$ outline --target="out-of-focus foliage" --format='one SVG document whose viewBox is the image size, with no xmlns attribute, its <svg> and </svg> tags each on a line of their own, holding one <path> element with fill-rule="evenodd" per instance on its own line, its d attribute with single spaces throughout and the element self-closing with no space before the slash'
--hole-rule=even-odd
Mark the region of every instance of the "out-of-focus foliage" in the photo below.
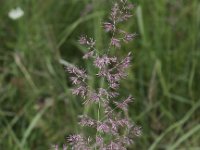
<svg viewBox="0 0 200 150">
<path fill-rule="evenodd" d="M 41 150 L 48 149 L 50 145 L 56 143 L 62 145 L 65 141 L 65 137 L 71 134 L 80 131 L 77 121 L 77 116 L 83 112 L 95 113 L 89 108 L 83 108 L 82 101 L 70 93 L 71 86 L 63 69 L 63 65 L 67 63 L 72 63 L 87 68 L 88 73 L 94 73 L 91 64 L 83 62 L 81 58 L 86 49 L 80 46 L 77 41 L 78 37 L 82 34 L 88 34 L 98 41 L 97 45 L 99 49 L 103 48 L 108 35 L 104 34 L 102 24 L 109 11 L 112 1 L 100 0 L 16 0 L 2 0 L 0 3 L 0 51 L 0 149 L 15 150 L 29 150 L 34 149 Z M 199 149 L 200 129 L 199 123 L 200 105 L 200 32 L 200 2 L 197 0 L 161 0 L 157 1 L 137 0 L 131 1 L 136 4 L 133 21 L 122 27 L 131 32 L 137 32 L 139 35 L 133 43 L 129 44 L 125 47 L 122 47 L 123 51 L 116 52 L 116 55 L 124 55 L 131 50 L 134 58 L 132 67 L 129 71 L 128 79 L 122 81 L 121 93 L 125 96 L 130 93 L 135 97 L 135 101 L 131 106 L 130 116 L 143 127 L 143 134 L 141 138 L 136 140 L 133 146 L 136 149 L 195 149 Z M 19 7 L 25 13 L 17 19 L 13 20 L 8 14 L 11 10 Z M 90 86 L 95 86 L 95 78 L 91 78 L 89 82 Z"/>
</svg>

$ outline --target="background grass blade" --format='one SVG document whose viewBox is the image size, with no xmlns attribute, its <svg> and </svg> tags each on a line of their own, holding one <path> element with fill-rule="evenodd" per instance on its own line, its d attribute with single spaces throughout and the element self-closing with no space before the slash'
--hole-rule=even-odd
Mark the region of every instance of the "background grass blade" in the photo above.
<svg viewBox="0 0 200 150">
<path fill-rule="evenodd" d="M 198 132 L 200 129 L 200 125 L 197 125 L 194 127 L 189 131 L 183 135 L 181 135 L 183 136 L 179 138 L 173 145 L 168 148 L 170 150 L 172 150 L 177 149 L 177 148 L 180 144 L 186 140 L 191 136 L 194 134 L 198 134 L 200 132 Z"/>
<path fill-rule="evenodd" d="M 190 111 L 186 114 L 184 118 L 170 126 L 158 137 L 157 138 L 154 143 L 150 146 L 149 150 L 154 150 L 158 144 L 165 136 L 167 134 L 173 130 L 177 128 L 180 128 L 183 124 L 189 120 L 189 119 L 193 114 L 200 106 L 200 101 L 192 107 Z"/>
</svg>

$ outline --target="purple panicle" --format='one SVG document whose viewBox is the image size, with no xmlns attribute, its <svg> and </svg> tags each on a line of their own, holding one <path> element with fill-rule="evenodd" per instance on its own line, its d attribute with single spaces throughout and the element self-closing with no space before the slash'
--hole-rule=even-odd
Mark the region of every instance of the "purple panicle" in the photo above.
<svg viewBox="0 0 200 150">
<path fill-rule="evenodd" d="M 120 97 L 119 90 L 121 80 L 126 78 L 128 74 L 126 69 L 131 65 L 131 55 L 130 51 L 124 58 L 113 56 L 115 50 L 121 48 L 121 44 L 127 43 L 133 40 L 137 34 L 133 33 L 129 33 L 119 28 L 121 23 L 123 23 L 131 18 L 132 16 L 131 10 L 135 7 L 127 1 L 129 0 L 118 0 L 118 3 L 115 3 L 111 10 L 109 20 L 103 23 L 104 32 L 109 32 L 110 38 L 105 47 L 104 50 L 99 49 L 95 44 L 95 40 L 86 36 L 81 36 L 79 39 L 79 44 L 84 46 L 88 49 L 82 58 L 86 60 L 91 59 L 90 63 L 95 67 L 93 68 L 89 65 L 91 70 L 86 71 L 89 73 L 93 73 L 94 78 L 87 74 L 85 69 L 81 69 L 75 66 L 70 65 L 65 68 L 70 75 L 70 79 L 74 87 L 72 89 L 72 94 L 79 96 L 84 99 L 84 105 L 94 107 L 94 109 L 89 110 L 79 117 L 79 124 L 83 127 L 91 128 L 91 133 L 96 132 L 90 137 L 81 134 L 71 135 L 67 138 L 68 143 L 68 147 L 74 150 L 91 150 L 95 149 L 104 150 L 126 150 L 128 146 L 134 143 L 135 137 L 141 136 L 141 127 L 136 125 L 128 116 L 128 111 L 131 106 L 129 105 L 133 100 L 132 96 L 129 96 L 125 99 L 121 101 L 116 100 Z M 89 116 L 89 112 L 93 112 L 98 115 Z M 63 150 L 67 150 L 67 146 L 63 146 Z M 57 150 L 58 146 L 54 148 Z M 95 83 L 92 86 L 91 83 Z"/>
</svg>

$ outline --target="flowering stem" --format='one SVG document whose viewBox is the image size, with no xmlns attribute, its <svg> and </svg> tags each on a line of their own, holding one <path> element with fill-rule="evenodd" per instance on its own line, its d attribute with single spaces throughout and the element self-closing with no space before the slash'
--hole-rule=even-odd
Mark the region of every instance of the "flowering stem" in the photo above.
<svg viewBox="0 0 200 150">
<path fill-rule="evenodd" d="M 119 0 L 119 3 L 115 3 L 111 11 L 109 21 L 104 23 L 104 28 L 106 32 L 110 32 L 111 36 L 110 43 L 107 43 L 107 47 L 104 51 L 100 51 L 95 48 L 95 40 L 86 36 L 81 36 L 79 40 L 79 44 L 87 46 L 89 52 L 86 53 L 83 57 L 83 59 L 92 59 L 94 65 L 98 70 L 97 74 L 95 69 L 95 73 L 96 77 L 94 78 L 97 84 L 90 83 L 90 77 L 87 75 L 86 70 L 75 67 L 71 67 L 66 70 L 72 75 L 71 80 L 75 87 L 72 92 L 75 95 L 81 96 L 85 101 L 84 102 L 85 107 L 84 111 L 84 115 L 80 117 L 80 125 L 88 127 L 95 128 L 96 133 L 92 137 L 97 139 L 88 139 L 83 136 L 79 134 L 70 136 L 68 140 L 74 150 L 82 149 L 86 150 L 99 149 L 108 149 L 112 150 L 121 149 L 125 150 L 127 146 L 131 145 L 135 136 L 139 136 L 141 133 L 141 127 L 136 126 L 129 117 L 128 112 L 129 103 L 134 99 L 130 95 L 125 99 L 119 102 L 116 98 L 119 94 L 118 89 L 120 84 L 120 80 L 125 78 L 127 76 L 126 69 L 130 66 L 131 56 L 130 51 L 127 56 L 122 60 L 114 55 L 115 52 L 113 50 L 121 47 L 122 42 L 127 43 L 134 39 L 135 34 L 130 34 L 125 31 L 118 28 L 118 23 L 123 22 L 127 20 L 132 16 L 130 11 L 133 7 L 133 5 L 128 3 L 127 0 Z M 91 110 L 95 111 L 94 118 L 87 116 L 89 109 L 89 104 L 93 104 L 92 106 L 96 107 Z M 98 80 L 95 79 L 98 77 Z"/>
</svg>

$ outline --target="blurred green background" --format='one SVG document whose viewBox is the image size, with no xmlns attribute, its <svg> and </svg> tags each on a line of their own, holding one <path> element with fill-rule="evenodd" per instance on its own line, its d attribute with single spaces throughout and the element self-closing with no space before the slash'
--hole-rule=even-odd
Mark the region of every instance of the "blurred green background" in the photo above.
<svg viewBox="0 0 200 150">
<path fill-rule="evenodd" d="M 78 37 L 82 34 L 86 34 L 97 39 L 97 48 L 102 48 L 105 40 L 109 36 L 103 32 L 102 24 L 109 12 L 113 1 L 98 0 L 0 0 L 0 150 L 42 150 L 49 149 L 50 145 L 55 143 L 60 144 L 64 143 L 67 135 L 81 131 L 77 122 L 77 116 L 83 112 L 84 107 L 81 100 L 77 97 L 71 95 L 70 90 L 71 86 L 62 65 L 68 63 L 72 63 L 86 68 L 91 75 L 93 71 L 91 64 L 83 61 L 82 56 L 86 49 L 80 46 L 77 41 Z M 116 51 L 117 56 L 125 55 L 127 52 L 132 51 L 133 57 L 133 64 L 129 71 L 129 75 L 127 79 L 122 81 L 121 88 L 121 92 L 122 96 L 126 96 L 130 93 L 135 97 L 135 101 L 130 108 L 130 116 L 134 121 L 142 126 L 143 130 L 142 136 L 135 141 L 135 143 L 131 149 L 148 150 L 160 150 L 164 149 L 175 150 L 200 150 L 200 144 L 200 27 L 200 0 L 133 0 L 132 2 L 136 5 L 133 18 L 126 24 L 121 27 L 127 31 L 140 34 L 133 42 L 125 46 L 120 50 Z M 9 11 L 19 6 L 24 12 L 24 16 L 16 20 L 12 20 L 8 15 Z M 96 82 L 92 78 L 89 84 L 92 85 Z"/>
</svg>

